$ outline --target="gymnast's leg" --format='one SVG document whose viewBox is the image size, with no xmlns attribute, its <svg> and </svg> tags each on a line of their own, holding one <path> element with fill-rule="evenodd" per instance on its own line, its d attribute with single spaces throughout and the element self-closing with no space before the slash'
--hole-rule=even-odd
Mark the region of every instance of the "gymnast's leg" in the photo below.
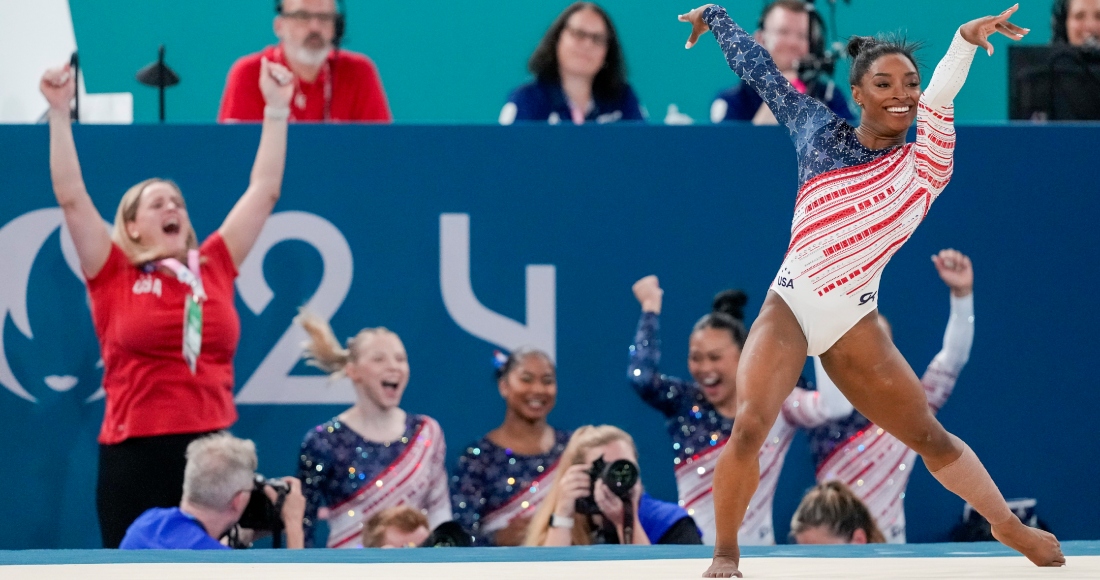
<svg viewBox="0 0 1100 580">
<path fill-rule="evenodd" d="M 1039 566 L 1061 566 L 1066 562 L 1058 542 L 1052 534 L 1025 526 L 1010 510 L 997 487 L 976 455 L 963 441 L 946 431 L 931 412 L 920 381 L 877 322 L 877 312 L 871 312 L 820 357 L 825 370 L 857 410 L 919 454 L 932 474 L 942 485 L 968 502 L 990 522 L 995 537 Z"/>
<path fill-rule="evenodd" d="M 720 455 L 715 469 L 713 489 L 717 534 L 713 562 L 703 577 L 741 577 L 738 567 L 739 559 L 738 532 L 751 498 L 759 482 L 759 450 L 776 419 L 784 401 L 794 388 L 806 359 L 807 341 L 794 315 L 782 298 L 769 291 L 758 317 L 753 324 L 742 353 L 736 380 L 737 411 L 730 438 Z"/>
</svg>

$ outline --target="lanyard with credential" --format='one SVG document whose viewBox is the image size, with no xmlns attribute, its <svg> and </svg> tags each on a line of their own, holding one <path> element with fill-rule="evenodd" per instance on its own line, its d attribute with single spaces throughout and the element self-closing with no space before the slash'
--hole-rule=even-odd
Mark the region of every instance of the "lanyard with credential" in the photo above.
<svg viewBox="0 0 1100 580">
<path fill-rule="evenodd" d="M 203 317 L 202 304 L 207 297 L 202 284 L 199 266 L 199 254 L 198 250 L 193 249 L 188 251 L 188 267 L 184 266 L 180 261 L 174 258 L 161 259 L 158 263 L 172 271 L 180 282 L 188 285 L 191 291 L 185 300 L 184 317 L 183 344 L 182 353 L 193 375 L 196 373 L 198 358 L 201 350 Z"/>
</svg>

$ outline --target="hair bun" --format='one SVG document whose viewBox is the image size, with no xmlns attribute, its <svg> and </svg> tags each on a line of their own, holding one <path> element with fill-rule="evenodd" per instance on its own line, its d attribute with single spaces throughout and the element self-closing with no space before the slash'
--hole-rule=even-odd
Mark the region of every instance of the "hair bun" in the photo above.
<svg viewBox="0 0 1100 580">
<path fill-rule="evenodd" d="M 739 289 L 723 290 L 715 296 L 712 306 L 712 311 L 727 314 L 740 321 L 744 321 L 744 308 L 748 301 L 748 297 L 746 293 Z"/>
<path fill-rule="evenodd" d="M 878 42 L 875 38 L 867 36 L 852 36 L 849 40 L 846 49 L 849 56 L 854 59 L 863 51 L 876 45 Z"/>
</svg>

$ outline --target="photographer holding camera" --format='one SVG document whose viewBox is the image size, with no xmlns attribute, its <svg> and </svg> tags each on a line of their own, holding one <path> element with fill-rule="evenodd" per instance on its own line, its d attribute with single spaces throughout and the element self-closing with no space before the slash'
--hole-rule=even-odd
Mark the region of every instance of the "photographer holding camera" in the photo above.
<svg viewBox="0 0 1100 580">
<path fill-rule="evenodd" d="M 833 61 L 825 47 L 823 19 L 816 13 L 812 0 L 774 0 L 767 5 L 762 12 L 754 39 L 767 50 L 782 73 L 800 93 L 808 94 L 824 103 L 839 116 L 850 121 L 855 119 L 844 94 L 831 79 Z M 758 93 L 741 81 L 735 86 L 720 93 L 713 102 L 711 108 L 711 119 L 714 124 L 729 121 L 750 121 L 756 125 L 777 125 L 775 117 Z"/>
<path fill-rule="evenodd" d="M 632 437 L 616 426 L 581 426 L 573 434 L 563 454 L 550 492 L 530 523 L 525 544 L 531 546 L 562 546 L 600 544 L 701 544 L 701 534 L 694 521 L 684 509 L 675 504 L 654 499 L 643 491 L 637 463 L 637 451 Z"/>
<path fill-rule="evenodd" d="M 192 441 L 187 447 L 182 499 L 179 508 L 154 508 L 146 511 L 129 527 L 121 544 L 120 549 L 230 549 L 219 540 L 228 535 L 231 539 L 238 523 L 258 533 L 269 532 L 276 534 L 275 546 L 281 541 L 281 532 L 285 530 L 287 548 L 304 548 L 303 522 L 305 503 L 299 480 L 291 477 L 267 481 L 255 473 L 258 463 L 254 442 L 220 432 Z"/>
</svg>

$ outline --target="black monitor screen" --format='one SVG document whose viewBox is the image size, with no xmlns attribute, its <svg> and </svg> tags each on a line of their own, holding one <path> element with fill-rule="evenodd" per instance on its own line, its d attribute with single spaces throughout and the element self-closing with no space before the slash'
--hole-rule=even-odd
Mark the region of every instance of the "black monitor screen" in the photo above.
<svg viewBox="0 0 1100 580">
<path fill-rule="evenodd" d="M 1093 48 L 1081 48 L 1061 44 L 1049 46 L 1009 46 L 1009 118 L 1016 120 L 1100 120 L 1100 50 Z"/>
</svg>

